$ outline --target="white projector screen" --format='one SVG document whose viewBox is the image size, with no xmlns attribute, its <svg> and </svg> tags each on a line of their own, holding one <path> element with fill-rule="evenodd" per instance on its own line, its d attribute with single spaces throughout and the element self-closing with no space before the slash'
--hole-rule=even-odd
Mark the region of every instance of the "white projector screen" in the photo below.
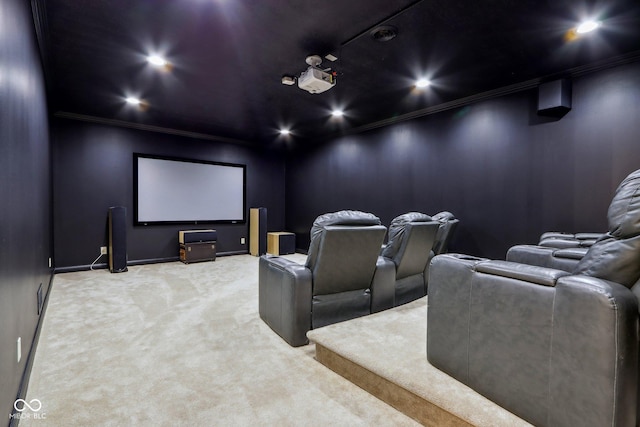
<svg viewBox="0 0 640 427">
<path fill-rule="evenodd" d="M 134 154 L 134 185 L 135 225 L 162 224 L 234 223 L 245 222 L 245 188 L 246 166 L 242 165 L 194 160 Z"/>
</svg>

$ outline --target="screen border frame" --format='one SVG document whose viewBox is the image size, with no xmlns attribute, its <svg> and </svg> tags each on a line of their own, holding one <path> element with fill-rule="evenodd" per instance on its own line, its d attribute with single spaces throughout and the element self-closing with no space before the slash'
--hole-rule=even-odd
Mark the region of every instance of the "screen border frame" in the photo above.
<svg viewBox="0 0 640 427">
<path fill-rule="evenodd" d="M 247 209 L 246 190 L 247 186 L 246 179 L 246 165 L 244 164 L 213 161 L 172 156 L 155 155 L 138 153 L 133 153 L 133 182 L 134 226 L 164 225 L 189 225 L 212 224 L 245 224 L 247 220 Z M 242 169 L 243 184 L 242 182 L 243 200 L 242 215 L 242 219 L 212 220 L 203 220 L 149 221 L 140 221 L 138 217 L 139 210 L 138 203 L 138 176 L 139 178 L 138 161 L 139 158 L 173 161 L 178 162 L 204 164 L 240 168 Z"/>
</svg>

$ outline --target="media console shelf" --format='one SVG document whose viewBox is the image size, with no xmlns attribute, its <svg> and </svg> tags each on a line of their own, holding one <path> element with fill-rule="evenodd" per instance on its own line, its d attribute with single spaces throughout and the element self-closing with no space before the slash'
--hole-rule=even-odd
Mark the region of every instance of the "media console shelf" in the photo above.
<svg viewBox="0 0 640 427">
<path fill-rule="evenodd" d="M 216 255 L 216 249 L 217 235 L 216 230 L 185 230 L 179 232 L 180 260 L 186 264 L 194 262 L 211 261 L 215 261 Z"/>
</svg>

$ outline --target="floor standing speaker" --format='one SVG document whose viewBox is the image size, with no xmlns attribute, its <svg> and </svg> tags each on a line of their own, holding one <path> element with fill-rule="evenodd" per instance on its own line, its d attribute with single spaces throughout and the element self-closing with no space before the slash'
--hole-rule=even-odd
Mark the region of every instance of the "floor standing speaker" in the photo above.
<svg viewBox="0 0 640 427">
<path fill-rule="evenodd" d="M 127 265 L 127 253 L 126 230 L 126 208 L 121 206 L 109 207 L 108 218 L 109 240 L 108 254 L 109 258 L 109 268 L 112 273 L 124 272 L 128 270 Z"/>
<path fill-rule="evenodd" d="M 254 256 L 260 256 L 266 254 L 267 250 L 267 208 L 250 208 L 250 254 Z"/>
</svg>

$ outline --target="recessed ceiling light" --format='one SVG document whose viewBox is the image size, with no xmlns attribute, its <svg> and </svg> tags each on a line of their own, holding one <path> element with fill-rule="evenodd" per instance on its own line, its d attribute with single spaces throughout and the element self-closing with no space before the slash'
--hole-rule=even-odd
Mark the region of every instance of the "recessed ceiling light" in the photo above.
<svg viewBox="0 0 640 427">
<path fill-rule="evenodd" d="M 335 117 L 342 117 L 344 115 L 344 111 L 340 109 L 334 109 L 331 113 L 332 116 Z"/>
<path fill-rule="evenodd" d="M 418 88 L 425 88 L 429 86 L 430 86 L 431 82 L 427 79 L 425 78 L 421 78 L 416 81 L 415 86 Z"/>
<path fill-rule="evenodd" d="M 600 22 L 596 21 L 586 21 L 582 23 L 575 29 L 578 34 L 582 34 L 590 32 L 596 29 L 600 26 Z"/>
<path fill-rule="evenodd" d="M 279 132 L 281 135 L 288 135 L 290 134 L 290 130 L 288 129 L 280 129 Z"/>
<path fill-rule="evenodd" d="M 124 100 L 129 104 L 134 105 L 139 105 L 141 104 L 141 100 L 137 98 L 133 97 L 128 97 Z"/>
<path fill-rule="evenodd" d="M 150 55 L 147 57 L 147 61 L 151 64 L 155 66 L 162 67 L 166 66 L 168 64 L 167 60 L 160 56 L 156 55 Z"/>
</svg>

